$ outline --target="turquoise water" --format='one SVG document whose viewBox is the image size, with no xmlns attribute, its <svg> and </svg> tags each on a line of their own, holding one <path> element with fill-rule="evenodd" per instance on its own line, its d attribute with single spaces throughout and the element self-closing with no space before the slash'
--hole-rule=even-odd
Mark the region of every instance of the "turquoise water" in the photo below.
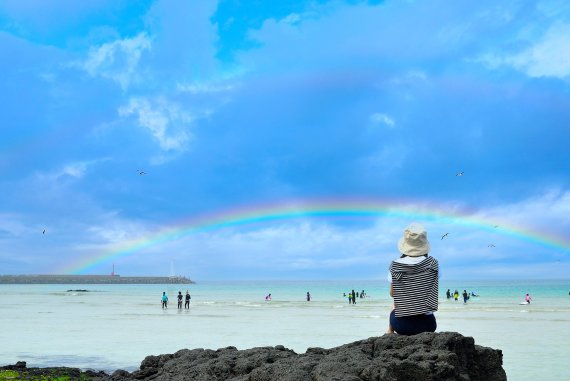
<svg viewBox="0 0 570 381">
<path fill-rule="evenodd" d="M 331 347 L 385 333 L 391 302 L 386 281 L 282 281 L 251 282 L 206 282 L 188 286 L 164 285 L 0 285 L 0 325 L 0 363 L 4 365 L 24 360 L 31 366 L 47 366 L 60 365 L 109 370 L 120 368 L 135 370 L 146 355 L 174 352 L 182 348 L 218 348 L 232 345 L 242 349 L 251 347 L 281 344 L 302 353 L 310 346 Z M 456 331 L 475 338 L 476 344 L 503 349 L 505 367 L 509 380 L 569 380 L 570 374 L 565 360 L 570 356 L 570 280 L 558 281 L 468 282 L 440 280 L 440 308 L 437 314 L 438 331 Z M 446 300 L 445 293 L 446 288 L 473 291 L 481 295 L 464 305 L 462 301 Z M 179 290 L 184 294 L 188 288 L 192 296 L 191 310 L 177 310 L 175 298 Z M 365 290 L 369 297 L 357 300 L 357 305 L 350 305 L 342 295 L 353 288 L 357 291 Z M 171 300 L 168 310 L 160 309 L 160 295 L 166 290 Z M 519 305 L 527 291 L 533 298 L 532 305 Z M 67 292 L 68 289 L 89 289 L 87 293 Z M 306 291 L 311 291 L 313 301 L 305 302 Z M 272 302 L 265 302 L 264 296 L 272 293 Z"/>
</svg>

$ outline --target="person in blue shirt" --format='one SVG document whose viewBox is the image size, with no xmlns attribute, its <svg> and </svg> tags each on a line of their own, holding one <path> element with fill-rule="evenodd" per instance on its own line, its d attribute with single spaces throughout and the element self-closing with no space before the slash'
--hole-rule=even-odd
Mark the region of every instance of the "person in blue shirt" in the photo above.
<svg viewBox="0 0 570 381">
<path fill-rule="evenodd" d="M 162 304 L 162 308 L 164 309 L 167 308 L 168 297 L 164 291 L 161 299 Z"/>
</svg>

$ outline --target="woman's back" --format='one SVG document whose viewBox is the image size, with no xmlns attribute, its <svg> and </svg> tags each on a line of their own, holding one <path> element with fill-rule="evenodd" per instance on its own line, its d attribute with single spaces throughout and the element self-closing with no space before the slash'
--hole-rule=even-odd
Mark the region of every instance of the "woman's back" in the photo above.
<svg viewBox="0 0 570 381">
<path fill-rule="evenodd" d="M 392 279 L 394 302 L 396 309 L 396 316 L 400 317 L 433 312 L 438 310 L 438 261 L 432 257 L 427 256 L 419 261 L 408 261 L 411 263 L 402 263 L 402 261 L 393 261 L 390 267 L 390 271 Z"/>
<path fill-rule="evenodd" d="M 430 248 L 426 232 L 422 225 L 413 222 L 404 230 L 404 234 L 397 245 L 402 257 L 390 263 L 390 278 L 391 284 L 390 293 L 394 300 L 394 307 L 390 315 L 390 324 L 388 332 L 395 332 L 405 335 L 411 335 L 427 331 L 434 332 L 437 326 L 433 312 L 438 310 L 438 287 L 439 267 L 438 262 L 435 258 L 428 255 Z"/>
</svg>

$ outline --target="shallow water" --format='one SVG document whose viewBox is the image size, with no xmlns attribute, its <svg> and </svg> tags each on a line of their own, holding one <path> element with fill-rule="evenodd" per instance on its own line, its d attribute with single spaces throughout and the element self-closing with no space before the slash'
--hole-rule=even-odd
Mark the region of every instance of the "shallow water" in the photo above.
<svg viewBox="0 0 570 381">
<path fill-rule="evenodd" d="M 210 282 L 191 285 L 24 285 L 0 285 L 0 343 L 0 363 L 6 365 L 23 359 L 30 366 L 51 366 L 58 365 L 110 370 L 120 368 L 134 371 L 146 355 L 174 352 L 182 348 L 218 348 L 232 345 L 240 349 L 281 344 L 302 353 L 309 347 L 331 347 L 384 333 L 391 302 L 386 281 L 296 282 Z M 440 281 L 440 309 L 437 314 L 438 331 L 456 331 L 475 338 L 477 344 L 504 350 L 504 367 L 510 380 L 568 380 L 570 376 L 566 361 L 570 353 L 570 281 L 469 282 Z M 460 301 L 446 300 L 445 293 L 446 288 L 474 291 L 480 294 L 480 298 L 473 298 L 465 305 Z M 192 296 L 191 310 L 177 310 L 175 298 L 179 290 L 185 293 L 188 288 Z M 365 289 L 369 296 L 352 305 L 341 295 L 353 288 L 358 291 Z M 161 310 L 160 303 L 161 291 L 167 291 L 170 298 L 169 309 Z M 527 291 L 534 299 L 532 305 L 518 305 Z M 91 292 L 66 292 L 67 289 L 87 289 Z M 308 290 L 314 299 L 309 303 L 304 301 Z M 270 291 L 274 299 L 266 303 L 264 297 Z"/>
</svg>

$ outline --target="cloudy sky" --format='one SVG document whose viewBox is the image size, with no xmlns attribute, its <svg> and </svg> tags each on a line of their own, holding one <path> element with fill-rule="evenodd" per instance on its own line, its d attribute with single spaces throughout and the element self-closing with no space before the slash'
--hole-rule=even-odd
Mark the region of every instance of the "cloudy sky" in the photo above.
<svg viewBox="0 0 570 381">
<path fill-rule="evenodd" d="M 97 274 L 110 273 L 113 262 L 119 274 L 168 275 L 171 270 L 197 280 L 252 279 L 383 279 L 404 227 L 414 220 L 425 224 L 444 279 L 562 278 L 570 272 L 570 3 L 563 0 L 527 1 L 248 1 L 4 0 L 0 4 L 0 274 L 80 272 Z M 163 239 L 165 230 L 187 227 L 207 215 L 226 215 L 236 209 L 258 213 L 258 222 L 213 226 L 204 230 L 186 230 Z M 308 205 L 304 216 L 263 219 L 263 206 Z M 353 199 L 393 208 L 393 212 L 353 216 L 345 206 Z M 324 200 L 335 200 L 340 215 L 314 216 L 309 206 Z"/>
</svg>

